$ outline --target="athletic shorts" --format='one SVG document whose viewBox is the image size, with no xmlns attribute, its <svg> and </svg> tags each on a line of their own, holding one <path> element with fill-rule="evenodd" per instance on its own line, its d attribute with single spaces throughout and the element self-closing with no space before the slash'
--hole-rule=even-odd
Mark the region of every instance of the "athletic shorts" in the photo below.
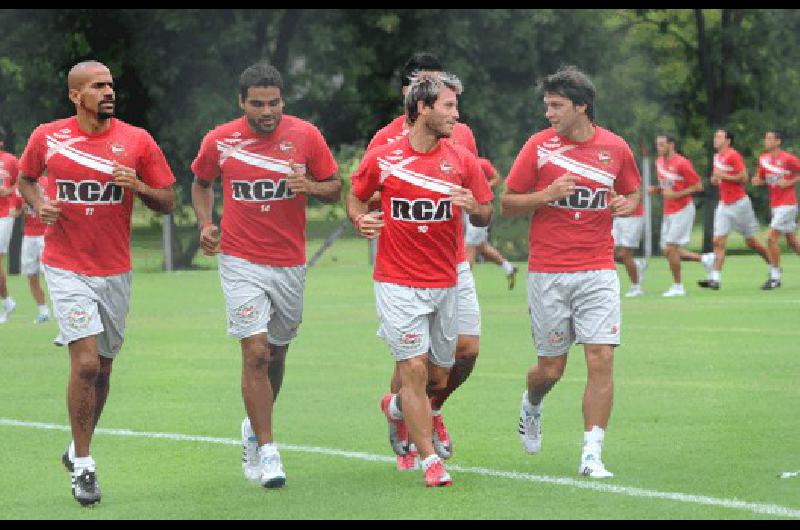
<svg viewBox="0 0 800 530">
<path fill-rule="evenodd" d="M 528 300 L 532 326 L 532 333 L 538 355 L 546 357 L 565 355 L 574 342 L 581 344 L 606 344 L 616 346 L 620 344 L 621 321 L 619 280 L 615 270 L 595 270 L 575 273 L 544 273 L 530 272 L 528 276 Z"/>
<path fill-rule="evenodd" d="M 228 318 L 228 334 L 240 340 L 263 333 L 267 334 L 269 343 L 279 346 L 288 345 L 297 334 L 297 330 L 302 320 L 306 266 L 280 267 L 257 264 L 235 256 L 220 254 L 218 265 Z"/>
<path fill-rule="evenodd" d="M 696 213 L 695 204 L 691 202 L 681 210 L 672 214 L 665 214 L 663 218 L 661 229 L 661 248 L 663 249 L 668 244 L 680 246 L 685 246 L 690 242 L 692 229 Z"/>
<path fill-rule="evenodd" d="M 742 234 L 746 238 L 754 237 L 760 228 L 754 211 L 749 196 L 746 196 L 736 202 L 731 204 L 724 204 L 721 200 L 717 205 L 714 218 L 714 228 L 713 233 L 714 237 L 727 236 L 732 229 Z"/>
<path fill-rule="evenodd" d="M 41 262 L 41 258 L 44 250 L 44 236 L 24 236 L 22 241 L 21 254 L 20 271 L 22 275 L 29 276 L 37 275 L 43 272 L 43 266 Z"/>
<path fill-rule="evenodd" d="M 60 333 L 55 340 L 55 345 L 64 346 L 86 337 L 97 336 L 98 353 L 105 358 L 115 358 L 119 352 L 124 341 L 125 323 L 129 311 L 132 276 L 130 272 L 121 275 L 105 276 L 85 276 L 74 272 L 44 265 L 44 272 Z"/>
<path fill-rule="evenodd" d="M 14 218 L 10 217 L 2 217 L 0 220 L 0 255 L 8 254 L 14 223 Z"/>
<path fill-rule="evenodd" d="M 465 244 L 468 246 L 478 246 L 488 241 L 488 227 L 479 227 L 472 225 L 469 221 L 469 217 L 465 212 L 464 217 L 464 232 Z"/>
<path fill-rule="evenodd" d="M 795 232 L 797 225 L 798 205 L 786 205 L 784 206 L 778 206 L 771 209 L 772 213 L 772 219 L 770 224 L 770 228 L 778 232 L 785 234 L 790 234 Z"/>
<path fill-rule="evenodd" d="M 480 309 L 478 301 L 474 277 L 468 262 L 463 262 L 458 264 L 457 273 L 458 271 L 457 289 L 457 309 L 458 319 L 457 330 L 459 335 L 481 336 L 481 324 Z"/>
<path fill-rule="evenodd" d="M 379 329 L 377 334 L 385 340 L 396 362 L 428 354 L 431 362 L 439 367 L 450 368 L 454 364 L 457 336 L 457 288 L 417 288 L 382 282 L 375 282 L 376 306 L 380 321 Z"/>
<path fill-rule="evenodd" d="M 614 217 L 612 228 L 612 233 L 614 240 L 615 247 L 638 248 L 642 239 L 644 228 L 644 220 L 643 216 L 638 216 L 634 217 Z"/>
</svg>

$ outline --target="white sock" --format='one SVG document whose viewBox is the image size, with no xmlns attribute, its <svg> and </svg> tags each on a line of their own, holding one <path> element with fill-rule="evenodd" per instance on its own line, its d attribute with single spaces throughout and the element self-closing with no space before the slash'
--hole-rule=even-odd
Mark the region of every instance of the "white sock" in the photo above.
<svg viewBox="0 0 800 530">
<path fill-rule="evenodd" d="M 278 450 L 277 446 L 274 442 L 270 442 L 264 444 L 259 447 L 260 455 L 273 455 L 278 454 Z"/>
<path fill-rule="evenodd" d="M 780 280 L 781 278 L 781 272 L 780 268 L 771 266 L 770 265 L 769 270 L 770 279 L 775 280 Z"/>
<path fill-rule="evenodd" d="M 74 441 L 71 441 L 71 442 L 68 449 L 68 456 L 70 460 L 74 461 L 76 457 L 75 454 L 75 446 Z"/>
<path fill-rule="evenodd" d="M 438 456 L 439 455 L 433 454 L 428 457 L 422 461 L 423 469 L 427 470 L 431 465 L 440 460 Z"/>
<path fill-rule="evenodd" d="M 508 275 L 513 273 L 514 267 L 511 263 L 506 260 L 505 259 L 501 265 L 501 266 L 505 273 Z"/>
<path fill-rule="evenodd" d="M 709 275 L 709 280 L 720 282 L 721 282 L 721 271 L 714 270 L 713 269 Z"/>
<path fill-rule="evenodd" d="M 682 283 L 674 283 L 672 288 L 676 290 L 680 290 L 683 289 Z"/>
<path fill-rule="evenodd" d="M 38 305 L 39 315 L 44 316 L 49 316 L 49 309 L 47 305 L 43 305 L 39 306 Z"/>
<path fill-rule="evenodd" d="M 391 399 L 389 403 L 389 413 L 392 419 L 398 420 L 402 420 L 403 416 L 402 412 L 398 407 L 396 402 L 397 398 L 397 394 L 394 394 Z"/>
<path fill-rule="evenodd" d="M 11 296 L 7 296 L 9 297 L 2 302 L 4 302 L 4 306 L 7 312 L 9 309 L 14 303 L 14 301 L 12 297 Z"/>
<path fill-rule="evenodd" d="M 530 402 L 528 390 L 525 394 L 524 404 L 525 412 L 529 414 L 535 414 L 541 412 L 541 403 L 534 405 Z"/>
<path fill-rule="evenodd" d="M 432 416 L 434 417 L 441 416 L 441 410 L 439 409 L 432 409 Z"/>
<path fill-rule="evenodd" d="M 583 454 L 593 454 L 600 455 L 605 433 L 603 429 L 597 426 L 593 426 L 591 430 L 587 432 L 584 432 L 584 437 Z"/>
<path fill-rule="evenodd" d="M 631 283 L 630 289 L 639 289 L 641 288 L 641 284 L 639 283 Z"/>
<path fill-rule="evenodd" d="M 91 455 L 86 457 L 74 459 L 74 474 L 79 475 L 83 470 L 88 468 L 95 469 L 96 465 Z"/>
</svg>

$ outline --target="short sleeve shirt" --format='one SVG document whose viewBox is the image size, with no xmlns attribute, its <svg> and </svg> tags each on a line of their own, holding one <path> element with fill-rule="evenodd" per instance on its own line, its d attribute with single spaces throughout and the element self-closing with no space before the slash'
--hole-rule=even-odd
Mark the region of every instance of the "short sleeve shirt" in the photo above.
<svg viewBox="0 0 800 530">
<path fill-rule="evenodd" d="M 689 160 L 679 154 L 676 153 L 666 160 L 660 155 L 656 161 L 656 168 L 659 185 L 662 189 L 679 192 L 698 183 L 700 179 L 693 166 Z M 691 195 L 687 195 L 676 199 L 664 199 L 663 208 L 663 213 L 667 215 L 676 213 L 684 209 L 692 200 Z"/>
<path fill-rule="evenodd" d="M 733 176 L 742 172 L 746 168 L 743 158 L 737 151 L 729 147 L 714 155 L 713 162 L 714 169 L 723 172 L 729 176 Z M 746 196 L 745 185 L 741 182 L 734 182 L 727 180 L 722 180 L 720 184 L 720 199 L 725 204 L 732 204 L 740 200 Z"/>
<path fill-rule="evenodd" d="M 797 204 L 796 192 L 794 186 L 783 188 L 777 185 L 780 182 L 790 179 L 800 171 L 800 161 L 795 155 L 781 150 L 774 156 L 768 152 L 762 154 L 759 158 L 758 176 L 766 182 L 769 190 L 770 206 L 773 207 L 784 206 Z"/>
<path fill-rule="evenodd" d="M 18 174 L 18 160 L 13 154 L 6 152 L 0 151 L 0 188 L 5 188 L 13 192 L 6 196 L 0 196 L 0 218 L 7 217 L 12 209 L 14 204 L 14 198 L 13 189 L 16 185 Z"/>
</svg>

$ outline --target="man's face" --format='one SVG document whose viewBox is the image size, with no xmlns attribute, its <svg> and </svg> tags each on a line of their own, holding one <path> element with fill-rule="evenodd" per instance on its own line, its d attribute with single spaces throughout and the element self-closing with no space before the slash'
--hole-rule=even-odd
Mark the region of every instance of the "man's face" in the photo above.
<svg viewBox="0 0 800 530">
<path fill-rule="evenodd" d="M 764 139 L 764 144 L 765 150 L 770 151 L 774 150 L 779 148 L 781 144 L 781 141 L 774 132 L 766 132 Z"/>
<path fill-rule="evenodd" d="M 546 118 L 558 134 L 565 135 L 572 131 L 581 116 L 585 114 L 586 105 L 575 105 L 570 99 L 563 96 L 547 92 L 544 96 L 545 112 Z"/>
<path fill-rule="evenodd" d="M 280 122 L 284 106 L 280 89 L 276 87 L 262 87 L 258 86 L 248 88 L 246 99 L 242 100 L 241 94 L 239 100 L 240 107 L 244 112 L 249 124 L 254 131 L 261 134 L 268 134 L 274 132 Z"/>
<path fill-rule="evenodd" d="M 98 120 L 106 120 L 114 115 L 115 107 L 115 96 L 113 79 L 110 72 L 107 69 L 99 68 L 88 73 L 86 81 L 77 89 L 70 89 L 69 94 L 71 100 L 80 108 L 97 117 Z"/>
<path fill-rule="evenodd" d="M 729 141 L 724 130 L 717 130 L 714 135 L 713 142 L 714 147 L 718 152 L 725 148 L 729 146 Z"/>
<path fill-rule="evenodd" d="M 452 135 L 455 124 L 458 120 L 459 116 L 457 105 L 457 95 L 451 88 L 444 87 L 441 91 L 433 107 L 427 107 L 420 103 L 420 117 L 424 119 L 427 127 L 437 138 L 446 138 Z"/>
<path fill-rule="evenodd" d="M 659 155 L 663 157 L 667 157 L 672 154 L 672 144 L 669 143 L 666 137 L 662 136 L 658 136 L 656 139 L 656 149 Z"/>
</svg>

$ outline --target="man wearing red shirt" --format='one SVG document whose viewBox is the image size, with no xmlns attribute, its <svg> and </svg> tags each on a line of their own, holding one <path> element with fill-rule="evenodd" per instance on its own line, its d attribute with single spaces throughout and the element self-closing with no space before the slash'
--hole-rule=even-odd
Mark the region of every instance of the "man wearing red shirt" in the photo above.
<svg viewBox="0 0 800 530">
<path fill-rule="evenodd" d="M 410 443 L 414 443 L 421 457 L 427 486 L 447 486 L 452 482 L 434 448 L 431 404 L 427 391 L 436 392 L 445 387 L 455 356 L 458 317 L 456 303 L 458 249 L 461 238 L 461 211 L 466 211 L 475 225 L 482 226 L 490 222 L 492 193 L 483 175 L 477 158 L 462 146 L 446 140 L 452 134 L 458 118 L 457 96 L 462 90 L 460 81 L 454 76 L 441 72 L 423 72 L 412 78 L 405 100 L 405 107 L 410 129 L 403 139 L 368 151 L 352 178 L 352 186 L 347 198 L 348 213 L 360 234 L 369 238 L 379 237 L 378 253 L 374 272 L 376 303 L 380 319 L 379 335 L 386 341 L 395 360 L 400 382 L 399 392 L 385 395 L 380 406 L 386 416 L 393 450 L 399 455 L 407 454 Z M 380 191 L 381 210 L 368 213 L 368 203 L 376 191 Z"/>
<path fill-rule="evenodd" d="M 719 202 L 715 210 L 713 243 L 714 249 L 714 265 L 707 278 L 697 282 L 700 287 L 719 290 L 721 286 L 721 271 L 725 257 L 727 237 L 731 230 L 735 230 L 742 234 L 748 247 L 757 251 L 769 266 L 771 261 L 766 248 L 754 237 L 760 228 L 749 197 L 744 189 L 747 178 L 747 170 L 741 155 L 732 148 L 734 137 L 730 131 L 720 128 L 715 133 L 713 142 L 716 153 L 713 160 L 713 169 L 710 181 L 712 185 L 719 186 Z"/>
<path fill-rule="evenodd" d="M 538 356 L 537 364 L 528 372 L 527 390 L 523 393 L 519 423 L 520 438 L 525 451 L 534 455 L 541 450 L 541 415 L 543 398 L 562 376 L 573 341 L 583 344 L 589 374 L 583 400 L 584 442 L 578 473 L 595 478 L 612 477 L 601 461 L 601 450 L 612 405 L 612 368 L 614 347 L 619 345 L 621 323 L 619 285 L 613 254 L 612 217 L 631 215 L 639 204 L 641 179 L 631 150 L 623 139 L 593 123 L 595 88 L 589 77 L 573 66 L 568 66 L 545 78 L 542 85 L 546 115 L 552 126 L 533 135 L 521 150 L 506 180 L 507 189 L 501 200 L 503 215 L 531 216 L 528 291 L 533 336 Z"/>
<path fill-rule="evenodd" d="M 3 258 L 8 252 L 15 219 L 17 212 L 14 206 L 14 192 L 18 174 L 18 160 L 14 155 L 5 151 L 4 146 L 6 134 L 4 129 L 0 128 L 0 324 L 5 323 L 9 315 L 14 311 L 16 304 L 13 298 L 8 295 L 7 282 L 3 266 Z"/>
<path fill-rule="evenodd" d="M 644 211 L 642 202 L 630 216 L 613 218 L 612 235 L 614 242 L 614 255 L 615 261 L 623 264 L 630 280 L 631 284 L 625 296 L 629 298 L 644 295 L 642 286 L 644 274 L 648 264 L 645 258 L 634 258 L 634 251 L 639 248 L 644 234 Z"/>
<path fill-rule="evenodd" d="M 39 313 L 33 323 L 39 324 L 50 321 L 50 314 L 40 282 L 40 274 L 43 270 L 43 265 L 41 261 L 45 245 L 44 236 L 47 226 L 38 217 L 33 209 L 25 203 L 21 196 L 17 192 L 18 204 L 19 208 L 24 212 L 24 236 L 22 241 L 20 274 L 27 276 L 31 294 L 36 302 Z M 48 188 L 48 176 L 43 176 L 39 179 L 40 193 L 44 194 L 44 190 Z"/>
<path fill-rule="evenodd" d="M 763 291 L 781 287 L 780 250 L 778 242 L 781 235 L 785 235 L 788 244 L 795 252 L 800 254 L 800 244 L 795 235 L 797 225 L 798 205 L 794 186 L 800 179 L 800 161 L 796 156 L 781 149 L 783 137 L 781 131 L 771 130 L 766 132 L 764 140 L 765 152 L 759 157 L 757 174 L 753 177 L 752 184 L 756 186 L 768 185 L 772 218 L 768 235 L 768 249 L 771 263 L 770 276 L 762 287 Z"/>
<path fill-rule="evenodd" d="M 667 297 L 685 296 L 685 290 L 681 280 L 681 260 L 701 262 L 702 258 L 699 254 L 687 251 L 682 248 L 689 243 L 695 216 L 695 207 L 691 195 L 703 190 L 702 181 L 689 160 L 677 152 L 674 137 L 665 134 L 656 137 L 656 149 L 659 155 L 656 161 L 658 185 L 650 188 L 651 194 L 661 193 L 663 197 L 663 218 L 661 228 L 661 246 L 673 276 L 674 283 L 662 296 Z M 707 261 L 703 264 L 710 270 L 711 262 Z"/>
<path fill-rule="evenodd" d="M 307 197 L 313 196 L 325 202 L 338 202 L 342 183 L 336 176 L 337 164 L 319 130 L 307 121 L 283 113 L 282 78 L 274 66 L 259 62 L 244 70 L 239 81 L 239 104 L 244 113 L 242 117 L 217 127 L 205 136 L 192 166 L 195 179 L 192 188 L 192 200 L 199 224 L 201 247 L 206 255 L 219 254 L 219 270 L 227 309 L 229 334 L 240 341 L 243 360 L 241 386 L 246 415 L 242 423 L 243 470 L 247 480 L 258 481 L 266 488 L 279 488 L 285 484 L 286 478 L 273 436 L 273 407 L 283 380 L 285 356 L 301 322 L 306 269 L 305 238 Z M 214 193 L 212 184 L 219 177 L 222 184 L 224 213 L 220 229 L 212 223 Z"/>
<path fill-rule="evenodd" d="M 68 345 L 71 363 L 67 398 L 73 441 L 61 460 L 72 472 L 72 494 L 81 505 L 92 505 L 101 499 L 95 463 L 89 452 L 92 435 L 106 400 L 113 361 L 121 349 L 129 305 L 131 280 L 130 228 L 134 197 L 138 196 L 148 207 L 162 214 L 174 210 L 175 196 L 172 186 L 175 180 L 163 154 L 148 132 L 114 118 L 115 95 L 113 78 L 108 68 L 95 60 L 76 64 L 68 74 L 69 97 L 76 107 L 76 116 L 41 125 L 34 130 L 20 161 L 19 191 L 47 227 L 42 261 L 60 332 L 55 344 Z M 46 170 L 49 180 L 45 194 L 41 192 L 37 182 Z"/>
</svg>

